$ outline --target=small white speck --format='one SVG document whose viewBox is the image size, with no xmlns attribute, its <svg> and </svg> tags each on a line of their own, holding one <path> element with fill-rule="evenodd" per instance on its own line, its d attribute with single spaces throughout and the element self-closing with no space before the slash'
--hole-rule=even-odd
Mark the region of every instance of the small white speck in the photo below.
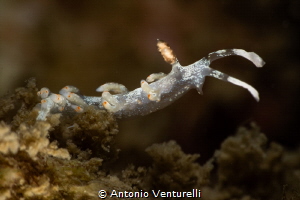
<svg viewBox="0 0 300 200">
<path fill-rule="evenodd" d="M 215 52 L 218 53 L 220 53 L 218 54 L 224 53 L 227 51 L 225 50 L 219 50 Z"/>
</svg>

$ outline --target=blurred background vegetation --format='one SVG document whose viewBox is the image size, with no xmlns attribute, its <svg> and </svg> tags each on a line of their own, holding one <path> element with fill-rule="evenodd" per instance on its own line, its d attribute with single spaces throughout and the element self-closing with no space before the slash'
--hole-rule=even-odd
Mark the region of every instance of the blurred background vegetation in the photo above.
<svg viewBox="0 0 300 200">
<path fill-rule="evenodd" d="M 130 91 L 140 86 L 140 80 L 155 72 L 168 72 L 172 69 L 162 58 L 156 48 L 156 38 L 163 39 L 170 44 L 182 65 L 188 65 L 217 50 L 231 48 L 238 48 L 256 52 L 267 62 L 263 69 L 258 69 L 247 60 L 237 57 L 229 57 L 213 62 L 212 67 L 238 78 L 252 85 L 259 91 L 261 100 L 258 104 L 247 91 L 239 87 L 208 77 L 203 89 L 203 97 L 193 90 L 169 107 L 147 116 L 124 120 L 120 120 L 119 146 L 122 150 L 120 156 L 129 162 L 152 143 L 175 139 L 187 153 L 201 153 L 201 163 L 208 159 L 227 136 L 234 133 L 239 125 L 246 125 L 251 121 L 255 121 L 270 140 L 274 140 L 289 148 L 296 148 L 299 143 L 299 86 L 300 64 L 299 60 L 300 36 L 300 3 L 296 0 L 265 0 L 243 1 L 228 0 L 176 1 L 153 1 L 149 0 L 137 1 L 78 1 L 28 0 L 26 1 L 0 1 L 0 94 L 3 95 L 24 84 L 25 79 L 36 76 L 38 88 L 47 87 L 53 92 L 58 92 L 64 85 L 73 85 L 79 88 L 84 95 L 101 95 L 94 90 L 105 82 L 115 82 L 124 84 Z"/>
</svg>

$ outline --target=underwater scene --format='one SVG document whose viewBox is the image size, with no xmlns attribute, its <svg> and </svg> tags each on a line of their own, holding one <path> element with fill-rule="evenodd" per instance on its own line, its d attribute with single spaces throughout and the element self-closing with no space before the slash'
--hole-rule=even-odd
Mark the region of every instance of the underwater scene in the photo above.
<svg viewBox="0 0 300 200">
<path fill-rule="evenodd" d="M 45 1 L 30 0 L 21 2 L 0 1 L 0 200 L 113 199 L 181 199 L 199 198 L 209 200 L 253 200 L 268 199 L 291 200 L 300 199 L 300 132 L 298 116 L 300 109 L 300 56 L 300 4 L 295 0 L 281 1 L 169 1 Z"/>
</svg>

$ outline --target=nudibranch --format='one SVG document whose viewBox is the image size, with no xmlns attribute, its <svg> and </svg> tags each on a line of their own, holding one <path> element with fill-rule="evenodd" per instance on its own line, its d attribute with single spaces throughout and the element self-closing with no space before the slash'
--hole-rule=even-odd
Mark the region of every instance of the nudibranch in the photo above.
<svg viewBox="0 0 300 200">
<path fill-rule="evenodd" d="M 202 95 L 202 88 L 206 76 L 210 76 L 221 80 L 229 82 L 247 89 L 256 100 L 259 101 L 259 95 L 256 89 L 244 82 L 219 71 L 209 67 L 212 61 L 228 56 L 237 55 L 245 58 L 249 60 L 257 67 L 262 67 L 265 63 L 255 52 L 247 52 L 241 49 L 231 49 L 221 50 L 214 52 L 194 63 L 187 66 L 182 66 L 168 44 L 164 41 L 158 40 L 157 45 L 159 51 L 166 62 L 172 65 L 172 69 L 169 74 L 159 73 L 155 73 L 148 76 L 145 80 L 141 80 L 141 87 L 129 92 L 125 86 L 117 83 L 106 83 L 95 90 L 102 93 L 102 97 L 85 96 L 80 94 L 78 88 L 71 86 L 66 86 L 60 90 L 59 94 L 51 93 L 48 88 L 43 88 L 37 93 L 41 98 L 40 110 L 36 120 L 45 120 L 49 114 L 57 112 L 84 112 L 87 106 L 93 106 L 99 109 L 105 109 L 110 112 L 118 118 L 125 118 L 140 115 L 146 115 L 161 109 L 169 105 L 174 101 L 184 95 L 190 89 L 195 88 Z"/>
</svg>

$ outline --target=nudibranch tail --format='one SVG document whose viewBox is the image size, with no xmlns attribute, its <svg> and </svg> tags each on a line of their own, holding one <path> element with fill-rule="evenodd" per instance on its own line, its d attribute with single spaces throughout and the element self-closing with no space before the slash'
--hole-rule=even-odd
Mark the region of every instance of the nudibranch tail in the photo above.
<svg viewBox="0 0 300 200">
<path fill-rule="evenodd" d="M 209 67 L 212 61 L 221 58 L 234 55 L 241 56 L 251 61 L 258 67 L 262 67 L 265 63 L 257 54 L 239 49 L 234 49 L 220 50 L 209 54 L 207 58 L 203 58 L 193 64 L 186 66 L 182 66 L 168 44 L 158 39 L 157 45 L 159 51 L 166 62 L 172 65 L 172 69 L 169 74 L 159 73 L 155 73 L 148 76 L 146 80 L 141 81 L 141 87 L 129 92 L 125 86 L 117 83 L 106 83 L 95 90 L 102 93 L 102 97 L 94 97 L 81 95 L 76 87 L 72 86 L 67 86 L 61 89 L 59 94 L 50 93 L 49 88 L 43 88 L 37 93 L 42 99 L 37 120 L 45 120 L 50 113 L 58 112 L 73 111 L 73 113 L 81 113 L 85 111 L 87 106 L 93 106 L 97 109 L 105 109 L 109 112 L 113 113 L 117 118 L 125 118 L 140 115 L 146 115 L 168 106 L 174 101 L 179 98 L 192 88 L 196 88 L 201 95 L 202 89 L 206 76 L 210 76 L 225 81 L 229 82 L 247 89 L 258 102 L 259 100 L 259 95 L 256 89 L 244 82 L 219 71 Z"/>
</svg>

